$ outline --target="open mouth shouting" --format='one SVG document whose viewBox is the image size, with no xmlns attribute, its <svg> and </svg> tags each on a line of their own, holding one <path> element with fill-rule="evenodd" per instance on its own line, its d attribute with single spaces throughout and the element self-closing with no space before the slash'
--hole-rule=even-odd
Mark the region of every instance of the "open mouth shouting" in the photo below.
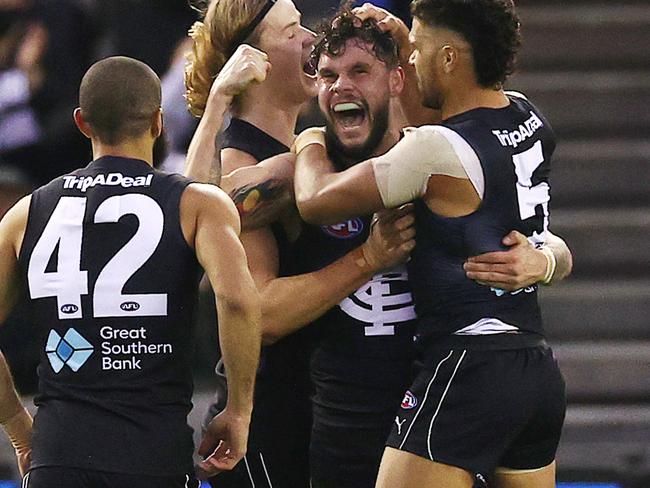
<svg viewBox="0 0 650 488">
<path fill-rule="evenodd" d="M 362 135 L 359 131 L 365 127 L 368 116 L 368 111 L 364 103 L 360 101 L 347 101 L 334 104 L 331 108 L 331 117 L 335 125 L 337 131 L 340 137 L 346 134 L 350 136 L 357 135 Z"/>
<path fill-rule="evenodd" d="M 304 74 L 309 78 L 316 79 L 317 72 L 316 61 L 313 57 L 309 56 L 303 64 L 302 69 Z"/>
</svg>

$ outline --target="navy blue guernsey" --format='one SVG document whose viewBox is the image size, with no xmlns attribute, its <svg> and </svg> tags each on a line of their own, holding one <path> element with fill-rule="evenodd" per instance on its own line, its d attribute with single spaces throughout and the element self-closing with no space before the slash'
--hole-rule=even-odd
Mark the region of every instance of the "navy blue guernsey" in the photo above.
<svg viewBox="0 0 650 488">
<path fill-rule="evenodd" d="M 542 243 L 548 223 L 549 177 L 551 155 L 555 148 L 555 137 L 548 122 L 532 104 L 519 96 L 510 96 L 510 106 L 499 109 L 478 108 L 448 119 L 440 125 L 456 132 L 469 144 L 479 158 L 485 184 L 482 204 L 473 214 L 459 218 L 446 218 L 432 213 L 421 198 L 415 202 L 417 227 L 416 246 L 409 264 L 409 272 L 420 323 L 419 334 L 425 343 L 445 337 L 460 339 L 478 335 L 504 344 L 504 338 L 527 337 L 533 340 L 543 335 L 542 321 L 537 299 L 537 285 L 511 292 L 480 285 L 464 276 L 463 263 L 467 257 L 490 251 L 503 250 L 502 239 L 510 230 L 518 230 L 535 243 Z"/>
<path fill-rule="evenodd" d="M 19 260 L 25 277 L 42 347 L 39 375 L 38 411 L 34 423 L 32 467 L 61 466 L 131 474 L 172 475 L 188 473 L 192 469 L 193 435 L 186 418 L 191 408 L 192 383 L 191 368 L 191 328 L 200 270 L 193 251 L 183 238 L 178 204 L 189 179 L 156 171 L 143 161 L 105 156 L 36 190 L 32 195 L 29 218 Z"/>
<path fill-rule="evenodd" d="M 258 441 L 266 444 L 279 428 L 288 433 L 298 429 L 302 433 L 294 437 L 297 445 L 304 440 L 305 449 L 311 421 L 310 404 L 309 359 L 311 343 L 309 330 L 302 329 L 281 339 L 275 343 L 262 348 L 255 392 L 254 406 L 249 443 L 254 448 L 270 447 L 258 445 Z M 247 153 L 260 161 L 282 153 L 289 152 L 289 148 L 255 126 L 241 119 L 233 118 L 223 135 L 222 149 L 233 148 Z M 279 259 L 279 277 L 296 275 L 295 262 L 293 255 L 293 247 L 281 223 L 273 223 L 271 228 L 276 239 Z M 294 422 L 287 420 L 287 416 L 292 418 Z"/>
<path fill-rule="evenodd" d="M 312 378 L 315 387 L 314 406 L 326 409 L 359 413 L 395 412 L 404 390 L 410 382 L 411 365 L 414 357 L 413 337 L 415 330 L 415 314 L 405 266 L 401 266 L 375 276 L 366 284 L 314 322 L 315 344 L 311 362 Z M 321 226 L 305 225 L 296 246 L 296 261 L 302 272 L 311 272 L 323 268 L 364 243 L 370 232 L 370 217 L 361 217 L 335 225 Z M 374 417 L 344 417 L 356 425 L 365 421 L 373 422 Z"/>
<path fill-rule="evenodd" d="M 414 354 L 415 312 L 406 267 L 402 265 L 375 275 L 372 279 L 323 315 L 312 324 L 315 340 L 311 363 L 311 375 L 315 390 L 313 401 L 319 421 L 329 423 L 336 422 L 341 428 L 346 421 L 353 428 L 374 426 L 383 419 L 383 414 L 393 414 L 403 396 L 404 389 L 410 384 Z M 302 274 L 322 269 L 360 246 L 368 239 L 371 229 L 371 216 L 362 216 L 334 225 L 317 226 L 305 224 L 295 249 L 296 261 Z M 347 165 L 330 148 L 329 155 L 339 170 L 344 170 Z"/>
<path fill-rule="evenodd" d="M 306 372 L 308 365 L 308 346 L 309 342 L 306 333 L 299 331 L 286 337 L 274 344 L 263 348 L 259 373 L 260 377 L 273 377 L 281 381 L 285 381 L 293 377 L 301 371 Z M 223 136 L 222 149 L 229 148 L 237 149 L 249 154 L 259 161 L 290 151 L 288 147 L 253 125 L 241 119 L 233 118 Z M 293 257 L 292 246 L 283 227 L 280 223 L 274 223 L 271 227 L 277 243 L 279 258 L 279 277 L 295 275 L 295 261 Z M 266 388 L 258 383 L 256 389 Z"/>
</svg>

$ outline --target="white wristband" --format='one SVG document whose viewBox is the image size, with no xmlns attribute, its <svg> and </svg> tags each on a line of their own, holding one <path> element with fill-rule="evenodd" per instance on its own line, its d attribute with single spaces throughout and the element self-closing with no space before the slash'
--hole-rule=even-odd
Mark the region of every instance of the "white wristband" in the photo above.
<svg viewBox="0 0 650 488">
<path fill-rule="evenodd" d="M 541 246 L 539 249 L 543 252 L 545 256 L 547 261 L 547 265 L 545 274 L 541 281 L 541 284 L 546 285 L 550 284 L 552 280 L 556 270 L 557 265 L 557 261 L 555 256 L 550 247 L 546 246 Z"/>
</svg>

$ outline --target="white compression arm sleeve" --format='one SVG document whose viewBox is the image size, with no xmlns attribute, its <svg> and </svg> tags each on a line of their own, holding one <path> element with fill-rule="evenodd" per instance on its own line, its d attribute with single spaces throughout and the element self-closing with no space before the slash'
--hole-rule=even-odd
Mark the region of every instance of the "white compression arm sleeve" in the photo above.
<svg viewBox="0 0 650 488">
<path fill-rule="evenodd" d="M 387 153 L 372 160 L 375 177 L 380 195 L 385 206 L 391 208 L 413 200 L 424 195 L 429 177 L 433 175 L 443 175 L 471 181 L 481 199 L 484 191 L 484 179 L 481 165 L 477 155 L 468 143 L 455 131 L 441 126 L 424 126 L 417 128 L 408 128 L 404 130 L 404 137 Z"/>
</svg>

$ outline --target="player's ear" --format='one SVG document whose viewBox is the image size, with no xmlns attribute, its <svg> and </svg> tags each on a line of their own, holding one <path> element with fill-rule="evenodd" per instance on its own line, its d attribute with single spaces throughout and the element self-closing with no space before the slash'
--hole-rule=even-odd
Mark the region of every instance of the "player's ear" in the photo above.
<svg viewBox="0 0 650 488">
<path fill-rule="evenodd" d="M 84 118 L 81 108 L 77 107 L 73 112 L 73 117 L 76 125 L 80 132 L 86 137 L 90 139 L 92 136 L 92 130 L 91 128 Z"/>
<path fill-rule="evenodd" d="M 153 116 L 151 130 L 151 134 L 155 140 L 156 139 L 161 136 L 163 129 L 163 111 L 162 106 L 156 110 Z"/>
<path fill-rule="evenodd" d="M 405 77 L 404 71 L 402 67 L 398 66 L 390 71 L 389 76 L 389 87 L 391 96 L 396 97 L 400 95 L 403 90 Z"/>
<path fill-rule="evenodd" d="M 452 72 L 455 68 L 458 61 L 458 53 L 455 47 L 446 43 L 440 50 L 438 54 L 438 57 L 443 73 L 448 74 Z"/>
</svg>

